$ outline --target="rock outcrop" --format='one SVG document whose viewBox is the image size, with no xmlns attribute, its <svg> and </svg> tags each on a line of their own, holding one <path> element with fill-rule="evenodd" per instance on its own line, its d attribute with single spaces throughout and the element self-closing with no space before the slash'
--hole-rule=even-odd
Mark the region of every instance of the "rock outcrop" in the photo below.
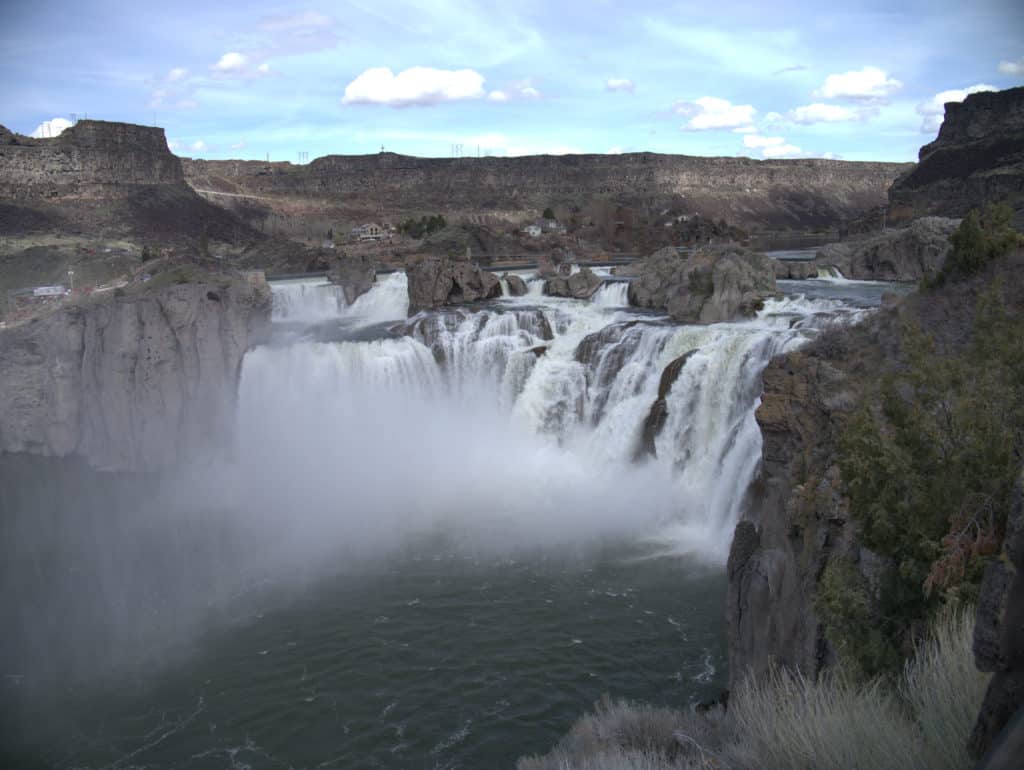
<svg viewBox="0 0 1024 770">
<path fill-rule="evenodd" d="M 657 398 L 652 404 L 642 427 L 640 442 L 633 459 L 638 460 L 646 456 L 657 457 L 655 441 L 667 422 L 668 414 L 667 397 L 690 357 L 697 351 L 691 350 L 670 362 L 663 371 L 660 379 Z"/>
<path fill-rule="evenodd" d="M 646 258 L 639 269 L 638 276 L 630 285 L 628 293 L 630 304 L 637 307 L 664 310 L 676 321 L 686 323 L 712 323 L 753 316 L 765 299 L 776 294 L 775 271 L 771 259 L 764 255 L 735 247 L 728 247 L 719 251 L 699 252 L 688 257 L 681 256 L 676 249 L 670 247 L 658 251 Z"/>
<path fill-rule="evenodd" d="M 108 238 L 128 237 L 163 243 L 198 242 L 204 232 L 208 240 L 242 244 L 261 240 L 263 235 L 227 211 L 204 200 L 186 183 L 181 160 L 169 151 L 163 128 L 83 119 L 54 138 L 37 139 L 16 134 L 0 127 L 0 234 L 21 235 L 34 232 Z"/>
<path fill-rule="evenodd" d="M 511 296 L 525 296 L 528 292 L 528 287 L 524 279 L 517 275 L 509 273 L 506 273 L 501 276 L 501 280 L 505 281 Z"/>
<path fill-rule="evenodd" d="M 347 256 L 342 255 L 334 264 L 327 277 L 329 281 L 341 286 L 347 303 L 351 305 L 357 299 L 372 288 L 376 280 L 376 260 L 371 256 L 367 255 Z"/>
<path fill-rule="evenodd" d="M 423 310 L 495 298 L 501 296 L 500 280 L 497 275 L 483 270 L 466 261 L 455 260 L 447 257 L 426 257 L 407 267 L 409 301 L 409 313 L 414 314 Z"/>
<path fill-rule="evenodd" d="M 188 457 L 192 451 L 223 442 L 228 438 L 242 357 L 248 348 L 261 340 L 269 327 L 272 296 L 261 275 L 250 279 L 214 277 L 191 283 L 174 283 L 155 277 L 151 283 L 68 304 L 46 316 L 0 330 L 0 450 L 61 457 L 76 454 L 100 469 L 143 471 L 166 467 Z"/>
<path fill-rule="evenodd" d="M 101 192 L 105 189 L 125 185 L 184 185 L 185 180 L 180 160 L 169 151 L 163 128 L 83 119 L 53 139 L 37 139 L 14 134 L 0 126 L 0 198 L 17 200 Z"/>
<path fill-rule="evenodd" d="M 940 271 L 951 248 L 949 237 L 959 224 L 959 220 L 939 217 L 924 217 L 913 222 L 907 227 L 892 229 L 865 237 L 825 246 L 817 254 L 815 262 L 819 267 L 836 267 L 844 277 L 861 280 L 916 282 L 926 277 L 933 277 Z"/>
<path fill-rule="evenodd" d="M 936 140 L 920 148 L 918 165 L 896 179 L 889 192 L 889 222 L 897 223 L 928 215 L 962 218 L 971 208 L 979 207 L 987 202 L 1008 200 L 1015 209 L 1017 228 L 1024 228 L 1024 86 L 997 92 L 984 92 L 968 95 L 963 101 L 945 104 L 945 117 Z"/>
<path fill-rule="evenodd" d="M 544 282 L 543 291 L 545 295 L 557 297 L 580 299 L 589 299 L 600 287 L 603 282 L 589 267 L 585 267 L 580 270 L 567 276 L 556 276 L 548 279 Z"/>
<path fill-rule="evenodd" d="M 1024 471 L 1019 475 L 1012 505 L 1007 517 L 1006 532 L 1002 556 L 987 567 L 980 590 L 974 641 L 975 662 L 979 670 L 993 673 L 979 716 L 970 740 L 971 753 L 980 758 L 991 748 L 996 738 L 1011 719 L 1024 705 Z"/>
</svg>

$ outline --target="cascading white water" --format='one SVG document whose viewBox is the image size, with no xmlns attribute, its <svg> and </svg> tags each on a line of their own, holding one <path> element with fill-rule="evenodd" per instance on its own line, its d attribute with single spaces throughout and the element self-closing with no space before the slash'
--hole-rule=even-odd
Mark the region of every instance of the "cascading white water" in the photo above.
<svg viewBox="0 0 1024 770">
<path fill-rule="evenodd" d="M 600 307 L 613 308 L 623 308 L 629 306 L 628 295 L 629 283 L 624 281 L 615 281 L 613 282 L 607 282 L 598 289 L 593 296 L 591 300 L 594 304 Z"/>
<path fill-rule="evenodd" d="M 761 440 L 754 416 L 760 393 L 760 374 L 772 356 L 798 346 L 823 325 L 853 321 L 859 313 L 836 301 L 789 298 L 769 301 L 754 320 L 708 326 L 681 326 L 625 310 L 627 283 L 607 283 L 590 302 L 538 297 L 505 298 L 484 310 L 460 308 L 419 315 L 401 326 L 402 336 L 363 342 L 303 342 L 254 350 L 244 360 L 240 399 L 240 463 L 260 480 L 268 476 L 258 470 L 300 455 L 318 483 L 312 496 L 303 474 L 256 486 L 262 499 L 280 497 L 282 506 L 304 500 L 307 511 L 336 507 L 332 500 L 358 500 L 361 535 L 376 538 L 457 519 L 464 528 L 510 528 L 548 542 L 572 534 L 627 532 L 665 539 L 673 548 L 694 551 L 715 561 L 724 559 L 744 494 L 759 465 Z M 357 315 L 367 324 L 405 315 L 404 274 L 386 277 L 352 306 L 336 310 L 336 318 Z M 667 363 L 693 350 L 667 396 L 668 419 L 654 443 L 656 455 L 635 463 L 643 428 Z M 282 298 L 294 319 L 295 288 L 275 287 L 275 303 Z"/>
<path fill-rule="evenodd" d="M 288 281 L 275 283 L 273 287 L 274 298 L 272 314 L 274 321 L 284 321 L 308 324 L 336 318 L 340 315 L 346 304 L 341 287 L 330 283 L 325 279 Z"/>
</svg>

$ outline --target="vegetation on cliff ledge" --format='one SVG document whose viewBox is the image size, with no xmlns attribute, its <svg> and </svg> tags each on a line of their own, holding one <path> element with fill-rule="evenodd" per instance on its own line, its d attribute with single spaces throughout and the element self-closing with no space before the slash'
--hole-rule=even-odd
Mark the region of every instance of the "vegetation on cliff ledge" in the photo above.
<svg viewBox="0 0 1024 770">
<path fill-rule="evenodd" d="M 1019 288 L 995 273 L 988 280 L 981 276 L 971 326 L 961 344 L 941 343 L 914 318 L 904 318 L 901 333 L 902 361 L 869 387 L 858 409 L 845 424 L 840 439 L 840 463 L 852 514 L 859 525 L 863 545 L 891 561 L 874 593 L 852 564 L 830 563 L 819 586 L 816 610 L 843 662 L 862 677 L 897 670 L 913 642 L 915 630 L 943 604 L 976 598 L 985 565 L 1001 551 L 1012 491 L 1024 450 L 1024 316 L 1019 309 Z M 954 249 L 945 279 L 962 282 L 1011 250 L 1019 238 L 996 206 L 979 215 L 973 211 L 953 236 Z M 868 609 L 871 592 L 877 600 L 877 611 Z"/>
</svg>

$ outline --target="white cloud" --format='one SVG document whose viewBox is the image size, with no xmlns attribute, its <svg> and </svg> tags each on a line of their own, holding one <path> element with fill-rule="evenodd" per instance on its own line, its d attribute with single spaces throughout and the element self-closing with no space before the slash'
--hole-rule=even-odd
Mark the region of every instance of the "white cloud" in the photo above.
<svg viewBox="0 0 1024 770">
<path fill-rule="evenodd" d="M 177 82 L 182 80 L 187 77 L 188 73 L 187 69 L 180 67 L 174 67 L 168 73 L 165 79 L 169 82 Z"/>
<path fill-rule="evenodd" d="M 963 89 L 950 89 L 937 93 L 929 100 L 919 103 L 916 107 L 916 112 L 923 117 L 921 128 L 921 133 L 933 133 L 938 131 L 944 116 L 944 105 L 949 102 L 961 102 L 970 94 L 981 92 L 998 90 L 994 86 L 982 83 L 973 85 Z"/>
<path fill-rule="evenodd" d="M 609 148 L 606 152 L 606 154 L 618 155 L 623 153 L 623 149 L 618 146 L 614 146 Z"/>
<path fill-rule="evenodd" d="M 47 138 L 56 137 L 73 124 L 68 120 L 60 117 L 55 117 L 40 124 L 31 132 L 30 136 L 36 138 Z"/>
<path fill-rule="evenodd" d="M 751 105 L 734 105 L 727 100 L 718 97 L 702 97 L 691 103 L 687 102 L 676 103 L 675 112 L 689 118 L 683 129 L 690 130 L 734 129 L 744 127 L 752 124 L 757 110 Z"/>
<path fill-rule="evenodd" d="M 247 143 L 244 141 L 234 143 L 229 146 L 233 150 L 243 149 L 247 148 Z"/>
<path fill-rule="evenodd" d="M 257 71 L 262 74 L 269 74 L 270 70 L 270 67 L 268 63 L 264 62 L 257 67 Z"/>
<path fill-rule="evenodd" d="M 1024 75 L 1024 57 L 1022 57 L 1016 61 L 1010 61 L 1004 60 L 999 62 L 998 69 L 999 73 L 1011 76 L 1017 76 Z"/>
<path fill-rule="evenodd" d="M 794 158 L 803 156 L 801 148 L 791 144 L 782 144 L 780 145 L 773 145 L 762 149 L 762 155 L 766 158 Z"/>
<path fill-rule="evenodd" d="M 866 66 L 861 69 L 838 74 L 832 74 L 827 77 L 823 86 L 815 95 L 819 95 L 825 98 L 842 98 L 860 100 L 880 99 L 889 96 L 903 87 L 902 82 L 891 77 L 882 69 L 872 66 Z"/>
<path fill-rule="evenodd" d="M 814 103 L 809 105 L 797 107 L 790 113 L 790 117 L 794 122 L 807 125 L 817 123 L 828 123 L 858 121 L 864 117 L 864 113 L 843 106 L 821 103 Z"/>
<path fill-rule="evenodd" d="M 534 99 L 539 98 L 541 95 L 540 91 L 535 88 L 531 86 L 525 86 L 519 89 L 519 93 L 524 97 Z"/>
<path fill-rule="evenodd" d="M 622 78 L 614 77 L 607 80 L 605 86 L 605 90 L 611 92 L 627 92 L 632 93 L 635 89 L 635 83 L 631 80 L 627 78 Z"/>
<path fill-rule="evenodd" d="M 169 149 L 172 153 L 176 151 L 181 148 L 181 144 L 176 140 L 170 139 L 167 143 Z"/>
<path fill-rule="evenodd" d="M 758 134 L 746 134 L 743 138 L 745 147 L 760 150 L 763 158 L 799 157 L 803 155 L 801 148 L 791 144 L 787 144 L 785 138 L 780 136 L 762 136 Z"/>
<path fill-rule="evenodd" d="M 208 147 L 205 142 L 201 140 L 198 140 L 189 145 L 188 149 L 195 152 L 202 152 L 208 149 Z"/>
<path fill-rule="evenodd" d="M 237 52 L 228 52 L 221 56 L 217 63 L 212 65 L 212 69 L 221 72 L 237 72 L 245 69 L 249 61 L 248 55 Z"/>
<path fill-rule="evenodd" d="M 504 91 L 498 90 L 494 90 L 489 93 L 487 98 L 491 101 L 498 102 L 504 102 L 508 101 L 508 95 Z"/>
<path fill-rule="evenodd" d="M 471 69 L 447 70 L 416 66 L 402 71 L 396 75 L 390 68 L 380 67 L 368 69 L 346 86 L 342 104 L 378 104 L 397 107 L 432 105 L 442 102 L 481 98 L 485 95 L 483 76 Z"/>
</svg>

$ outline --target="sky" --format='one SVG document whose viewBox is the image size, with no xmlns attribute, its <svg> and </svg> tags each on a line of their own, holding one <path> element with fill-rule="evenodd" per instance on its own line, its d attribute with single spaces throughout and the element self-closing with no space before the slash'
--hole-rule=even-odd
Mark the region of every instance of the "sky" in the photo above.
<svg viewBox="0 0 1024 770">
<path fill-rule="evenodd" d="M 822 3 L 818 0 L 763 2 L 563 2 L 447 0 L 376 0 L 299 4 L 255 0 L 181 1 L 154 6 L 126 0 L 0 0 L 0 123 L 23 134 L 53 135 L 76 116 L 163 126 L 173 152 L 187 157 L 308 161 L 322 155 L 388 151 L 423 156 L 654 152 L 711 156 L 830 157 L 852 160 L 911 161 L 938 130 L 944 102 L 960 100 L 969 92 L 1024 85 L 1024 3 L 1008 0 Z"/>
</svg>

